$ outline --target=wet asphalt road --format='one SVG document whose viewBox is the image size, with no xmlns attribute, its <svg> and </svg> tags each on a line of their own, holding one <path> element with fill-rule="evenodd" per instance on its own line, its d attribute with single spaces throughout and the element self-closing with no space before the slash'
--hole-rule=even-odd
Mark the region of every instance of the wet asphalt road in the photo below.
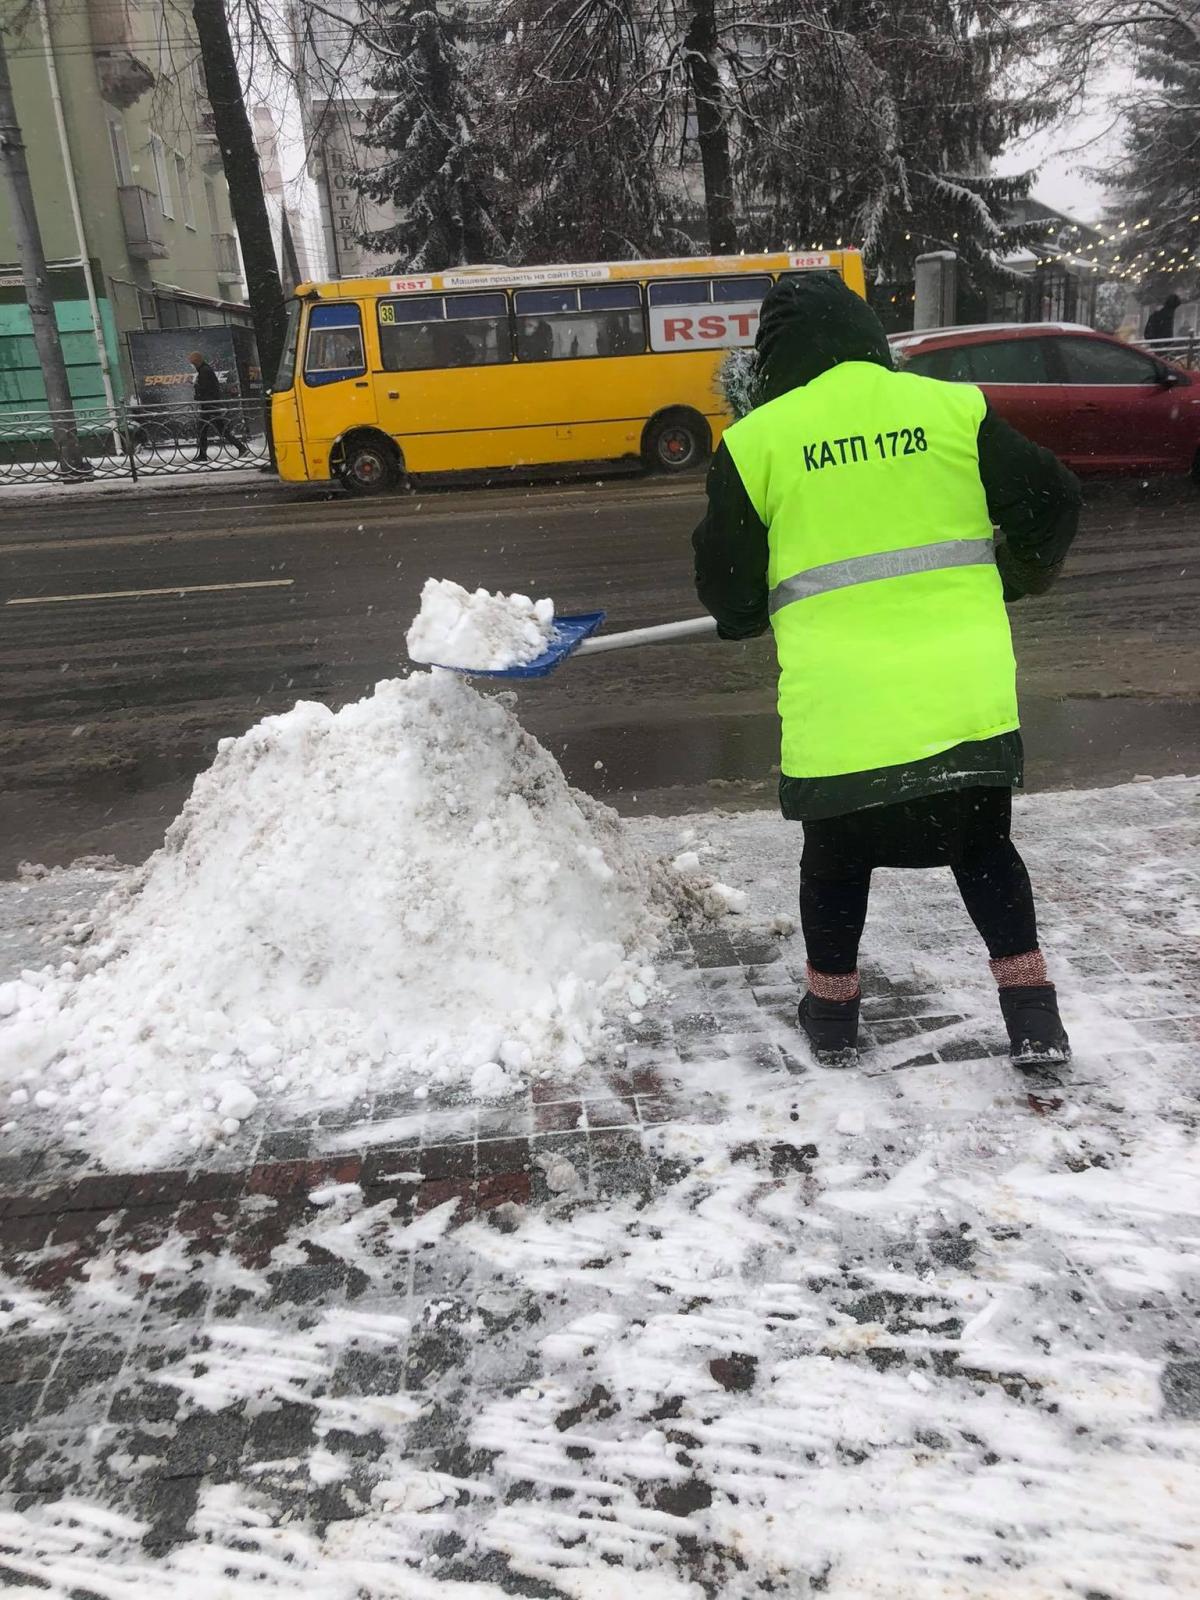
<svg viewBox="0 0 1200 1600">
<path fill-rule="evenodd" d="M 669 481 L 634 477 L 442 491 L 365 503 L 273 483 L 226 485 L 219 479 L 128 494 L 0 500 L 0 876 L 24 859 L 60 864 L 87 852 L 142 859 L 156 844 L 218 740 L 305 696 L 339 705 L 406 667 L 402 638 L 426 576 L 553 596 L 561 611 L 605 608 L 615 629 L 693 616 L 689 536 L 702 506 L 702 475 Z M 1031 788 L 1108 784 L 1137 776 L 1200 770 L 1200 493 L 1183 484 L 1095 486 L 1068 574 L 1050 597 L 1014 608 Z M 657 647 L 581 660 L 519 690 L 522 721 L 557 753 L 572 781 L 630 811 L 677 812 L 704 806 L 770 803 L 777 750 L 771 645 L 761 642 Z"/>
</svg>

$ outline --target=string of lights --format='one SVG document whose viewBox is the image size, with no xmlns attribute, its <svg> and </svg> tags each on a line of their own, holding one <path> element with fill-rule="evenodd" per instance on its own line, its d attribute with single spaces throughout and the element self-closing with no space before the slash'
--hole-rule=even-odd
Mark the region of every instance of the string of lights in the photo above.
<svg viewBox="0 0 1200 1600">
<path fill-rule="evenodd" d="M 1151 218 L 1145 218 L 1135 223 L 1120 223 L 1108 234 L 1097 232 L 1093 242 L 1052 253 L 1038 253 L 1043 264 L 1062 264 L 1095 273 L 1103 272 L 1108 279 L 1136 283 L 1144 282 L 1148 278 L 1200 270 L 1200 234 L 1195 246 L 1177 250 L 1169 256 L 1166 246 L 1156 251 L 1142 250 L 1124 259 L 1121 253 L 1107 252 L 1100 254 L 1107 246 L 1133 244 L 1138 233 L 1152 226 Z M 1046 232 L 1060 235 L 1065 232 L 1076 234 L 1095 231 L 1078 224 L 1063 224 L 1060 218 L 1046 221 Z M 800 248 L 820 253 L 832 248 L 842 248 L 844 242 L 840 237 L 832 247 L 816 241 Z M 1189 217 L 1190 224 L 1200 224 L 1199 212 Z M 911 242 L 912 232 L 905 232 L 904 239 Z"/>
</svg>

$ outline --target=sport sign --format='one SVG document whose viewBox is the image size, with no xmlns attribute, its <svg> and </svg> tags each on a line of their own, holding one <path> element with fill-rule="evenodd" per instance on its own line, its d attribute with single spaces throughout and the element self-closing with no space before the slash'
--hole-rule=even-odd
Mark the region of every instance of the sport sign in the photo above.
<svg viewBox="0 0 1200 1600">
<path fill-rule="evenodd" d="M 718 305 L 704 303 L 693 306 L 653 306 L 649 308 L 651 350 L 657 352 L 671 352 L 690 349 L 743 347 L 753 345 L 757 331 L 761 301 L 757 299 Z"/>
</svg>

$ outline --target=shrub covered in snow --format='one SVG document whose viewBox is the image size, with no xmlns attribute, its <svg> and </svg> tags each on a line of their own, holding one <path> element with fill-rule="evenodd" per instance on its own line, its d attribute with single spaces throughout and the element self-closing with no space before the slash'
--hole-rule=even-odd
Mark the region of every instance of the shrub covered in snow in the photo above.
<svg viewBox="0 0 1200 1600">
<path fill-rule="evenodd" d="M 756 350 L 751 346 L 729 349 L 718 370 L 717 382 L 720 393 L 736 420 L 745 416 L 761 402 L 761 377 L 758 366 Z"/>
</svg>

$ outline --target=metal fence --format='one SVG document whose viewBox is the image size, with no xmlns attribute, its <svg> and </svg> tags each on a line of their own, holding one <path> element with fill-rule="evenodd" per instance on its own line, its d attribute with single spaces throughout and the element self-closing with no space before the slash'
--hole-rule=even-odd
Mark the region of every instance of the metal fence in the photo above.
<svg viewBox="0 0 1200 1600">
<path fill-rule="evenodd" d="M 1200 337 L 1194 334 L 1189 334 L 1184 336 L 1167 339 L 1149 341 L 1143 340 L 1135 341 L 1137 347 L 1187 369 L 1196 371 L 1200 360 Z"/>
<path fill-rule="evenodd" d="M 205 474 L 268 463 L 265 402 L 258 400 L 222 400 L 210 408 L 126 405 L 114 409 L 78 405 L 72 414 L 57 414 L 45 409 L 0 414 L 0 484 L 66 482 Z M 78 454 L 72 447 L 69 435 L 78 441 Z"/>
</svg>

